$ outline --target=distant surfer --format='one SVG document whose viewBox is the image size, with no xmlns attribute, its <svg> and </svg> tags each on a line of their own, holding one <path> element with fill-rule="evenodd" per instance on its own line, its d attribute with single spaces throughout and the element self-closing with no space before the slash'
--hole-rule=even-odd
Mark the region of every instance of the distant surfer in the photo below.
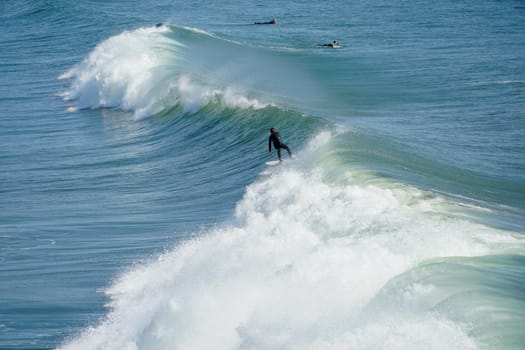
<svg viewBox="0 0 525 350">
<path fill-rule="evenodd" d="M 340 46 L 339 42 L 338 42 L 335 40 L 334 39 L 331 43 L 325 44 L 317 44 L 317 46 L 324 47 L 326 47 L 339 48 Z"/>
<path fill-rule="evenodd" d="M 158 23 L 154 26 L 158 28 L 163 26 L 163 23 L 159 22 L 161 23 Z"/>
<path fill-rule="evenodd" d="M 285 149 L 287 152 L 290 158 L 292 157 L 292 153 L 287 145 L 281 142 L 281 136 L 279 132 L 274 128 L 270 128 L 270 135 L 268 140 L 269 150 L 270 157 L 272 154 L 272 142 L 274 147 L 277 151 L 279 161 L 282 161 L 281 156 L 281 149 Z"/>
<path fill-rule="evenodd" d="M 274 17 L 271 21 L 263 22 L 256 22 L 253 24 L 277 24 L 277 21 Z"/>
</svg>

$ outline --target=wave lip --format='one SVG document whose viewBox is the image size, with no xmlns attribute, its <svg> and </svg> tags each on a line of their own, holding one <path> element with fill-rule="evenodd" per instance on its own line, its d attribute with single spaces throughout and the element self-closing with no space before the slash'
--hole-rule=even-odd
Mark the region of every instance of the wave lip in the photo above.
<svg viewBox="0 0 525 350">
<path fill-rule="evenodd" d="M 107 107 L 134 111 L 139 116 L 151 108 L 165 97 L 166 91 L 157 83 L 165 78 L 165 73 L 158 70 L 169 58 L 166 52 L 168 48 L 173 51 L 178 45 L 176 41 L 165 38 L 162 34 L 168 29 L 161 28 L 145 28 L 130 32 L 125 32 L 110 38 L 99 44 L 88 56 L 85 60 L 62 75 L 58 78 L 73 80 L 70 88 L 61 95 L 66 101 L 75 101 L 76 106 L 81 109 Z M 155 51 L 155 47 L 162 48 Z"/>
<path fill-rule="evenodd" d="M 126 31 L 102 42 L 80 63 L 61 75 L 58 79 L 71 80 L 71 86 L 60 94 L 64 100 L 74 102 L 75 106 L 70 108 L 71 111 L 89 108 L 116 108 L 134 112 L 136 119 L 156 114 L 178 106 L 182 112 L 195 112 L 210 103 L 232 108 L 263 108 L 273 104 L 261 102 L 258 98 L 249 97 L 244 88 L 235 86 L 233 81 L 218 78 L 215 72 L 217 67 L 209 66 L 213 62 L 205 59 L 197 59 L 198 56 L 206 56 L 207 52 L 201 47 L 206 47 L 206 40 L 220 40 L 207 33 L 179 27 L 160 26 L 152 28 L 142 28 L 132 31 Z M 190 49 L 191 44 L 197 48 Z"/>
</svg>

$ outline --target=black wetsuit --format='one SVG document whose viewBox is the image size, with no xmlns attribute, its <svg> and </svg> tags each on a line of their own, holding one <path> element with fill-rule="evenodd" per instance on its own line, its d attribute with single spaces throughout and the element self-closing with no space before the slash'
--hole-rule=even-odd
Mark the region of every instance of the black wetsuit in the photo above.
<svg viewBox="0 0 525 350">
<path fill-rule="evenodd" d="M 279 133 L 280 132 L 272 132 L 270 136 L 268 141 L 269 147 L 269 152 L 271 152 L 272 143 L 274 144 L 273 145 L 277 151 L 279 160 L 281 160 L 281 149 L 285 149 L 291 158 L 292 154 L 288 146 L 285 144 L 281 142 L 281 137 Z"/>
<path fill-rule="evenodd" d="M 256 22 L 253 24 L 259 25 L 270 24 L 274 24 L 278 23 L 274 20 L 266 22 Z"/>
</svg>

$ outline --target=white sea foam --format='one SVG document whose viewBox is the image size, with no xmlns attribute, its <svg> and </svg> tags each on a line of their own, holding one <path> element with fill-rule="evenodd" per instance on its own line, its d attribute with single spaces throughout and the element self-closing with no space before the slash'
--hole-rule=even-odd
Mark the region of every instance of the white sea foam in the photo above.
<svg viewBox="0 0 525 350">
<path fill-rule="evenodd" d="M 158 28 L 143 28 L 132 31 L 127 31 L 103 41 L 82 62 L 61 75 L 58 79 L 71 80 L 71 87 L 60 94 L 65 100 L 76 104 L 68 110 L 103 107 L 116 108 L 134 112 L 136 118 L 148 116 L 179 105 L 187 112 L 194 112 L 210 103 L 220 103 L 227 107 L 240 108 L 262 108 L 268 105 L 256 99 L 247 97 L 242 90 L 212 82 L 205 72 L 197 75 L 189 57 L 181 58 L 185 44 L 166 34 L 170 30 L 166 25 Z"/>
<path fill-rule="evenodd" d="M 98 45 L 83 62 L 63 74 L 60 79 L 73 79 L 71 87 L 63 94 L 64 100 L 75 100 L 77 108 L 118 107 L 127 110 L 139 110 L 147 108 L 159 100 L 153 96 L 158 92 L 157 85 L 158 80 L 162 78 L 154 69 L 166 61 L 166 56 L 162 50 L 154 50 L 154 47 L 163 45 L 172 47 L 176 47 L 176 42 L 172 42 L 161 35 L 165 28 L 144 28 L 131 32 L 126 32 L 110 38 Z"/>
<path fill-rule="evenodd" d="M 399 186 L 386 187 L 347 182 L 334 183 L 327 180 L 322 171 L 299 159 L 282 166 L 270 176 L 249 186 L 244 197 L 237 205 L 234 224 L 214 229 L 180 245 L 144 266 L 135 268 L 124 274 L 107 290 L 110 310 L 105 320 L 64 345 L 63 349 L 475 349 L 477 344 L 462 325 L 448 319 L 445 315 L 414 307 L 417 303 L 400 303 L 383 310 L 366 307 L 389 280 L 429 259 L 454 256 L 473 256 L 487 254 L 496 246 L 501 250 L 503 242 L 512 243 L 512 239 L 490 228 L 444 215 L 441 210 L 444 199 L 429 196 L 414 188 Z M 417 298 L 429 292 L 434 286 L 416 286 L 402 295 L 406 299 Z M 330 142 L 330 135 L 325 133 L 316 139 Z M 316 151 L 314 147 L 306 147 L 305 154 Z"/>
</svg>

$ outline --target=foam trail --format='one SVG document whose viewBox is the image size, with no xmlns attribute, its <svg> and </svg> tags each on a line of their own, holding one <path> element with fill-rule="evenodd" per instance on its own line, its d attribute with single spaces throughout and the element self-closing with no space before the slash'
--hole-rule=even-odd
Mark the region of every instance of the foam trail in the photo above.
<svg viewBox="0 0 525 350">
<path fill-rule="evenodd" d="M 468 327 L 448 318 L 446 314 L 400 305 L 382 311 L 367 307 L 389 280 L 430 259 L 458 256 L 479 256 L 521 245 L 521 241 L 503 232 L 445 215 L 443 211 L 445 200 L 406 186 L 381 187 L 348 181 L 334 183 L 306 160 L 317 148 L 308 146 L 301 159 L 277 170 L 273 175 L 250 185 L 236 209 L 235 225 L 214 229 L 176 247 L 145 266 L 135 268 L 121 276 L 107 291 L 110 311 L 104 321 L 64 345 L 61 349 L 344 349 L 475 349 L 480 345 L 468 332 Z M 330 143 L 331 135 L 324 134 L 317 139 Z"/>
</svg>

